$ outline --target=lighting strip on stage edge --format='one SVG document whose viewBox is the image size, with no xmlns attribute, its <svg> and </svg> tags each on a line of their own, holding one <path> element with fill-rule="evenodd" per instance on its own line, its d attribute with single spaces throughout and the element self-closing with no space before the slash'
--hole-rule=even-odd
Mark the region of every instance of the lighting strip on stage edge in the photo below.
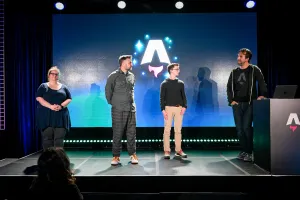
<svg viewBox="0 0 300 200">
<path fill-rule="evenodd" d="M 183 139 L 182 142 L 199 143 L 221 143 L 228 142 L 233 143 L 237 143 L 240 141 L 237 139 Z M 112 140 L 64 140 L 65 143 L 112 143 Z M 144 139 L 140 140 L 136 140 L 136 142 L 142 143 L 157 142 L 163 142 L 163 140 L 161 139 Z M 126 140 L 122 140 L 123 143 L 125 143 L 128 141 Z M 170 141 L 174 142 L 175 141 L 174 139 L 170 139 Z"/>
</svg>

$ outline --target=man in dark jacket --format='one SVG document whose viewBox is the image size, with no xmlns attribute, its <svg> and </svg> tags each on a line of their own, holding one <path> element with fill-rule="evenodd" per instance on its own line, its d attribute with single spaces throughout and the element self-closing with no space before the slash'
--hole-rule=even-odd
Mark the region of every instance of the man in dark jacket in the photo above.
<svg viewBox="0 0 300 200">
<path fill-rule="evenodd" d="M 249 49 L 243 48 L 239 50 L 237 60 L 239 67 L 235 68 L 231 73 L 227 85 L 227 96 L 229 104 L 232 107 L 237 133 L 242 150 L 239 154 L 237 158 L 245 161 L 252 162 L 253 138 L 252 126 L 253 118 L 253 100 L 259 100 L 263 99 L 267 97 L 267 89 L 265 81 L 261 70 L 256 66 L 249 63 L 252 57 L 252 53 Z M 256 85 L 258 81 L 258 90 L 257 92 Z"/>
</svg>

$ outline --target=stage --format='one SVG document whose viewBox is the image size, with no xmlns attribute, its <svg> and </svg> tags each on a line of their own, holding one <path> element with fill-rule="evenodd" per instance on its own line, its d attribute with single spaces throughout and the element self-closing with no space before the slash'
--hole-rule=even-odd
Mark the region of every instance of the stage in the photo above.
<svg viewBox="0 0 300 200">
<path fill-rule="evenodd" d="M 281 193 L 283 188 L 291 189 L 289 179 L 293 177 L 281 176 L 273 176 L 268 172 L 251 163 L 238 160 L 235 158 L 239 151 L 227 150 L 185 150 L 189 157 L 185 159 L 179 159 L 172 156 L 170 160 L 163 159 L 163 152 L 154 150 L 138 150 L 139 164 L 133 165 L 129 163 L 129 157 L 125 151 L 121 154 L 121 165 L 117 166 L 111 166 L 110 162 L 112 158 L 111 151 L 107 150 L 71 149 L 66 148 L 79 188 L 87 199 L 93 199 L 92 196 L 115 195 L 122 193 L 131 194 L 141 194 L 156 195 L 176 195 L 176 193 L 189 195 L 194 194 L 210 196 L 206 193 L 217 194 L 224 199 L 226 195 L 231 198 L 253 197 L 261 192 L 268 195 Z M 8 158 L 1 160 L 0 165 L 1 194 L 3 198 L 13 197 L 19 194 L 23 194 L 29 186 L 32 180 L 36 175 L 36 166 L 38 157 L 41 152 L 37 152 L 22 158 Z M 117 188 L 116 184 L 121 184 Z"/>
</svg>

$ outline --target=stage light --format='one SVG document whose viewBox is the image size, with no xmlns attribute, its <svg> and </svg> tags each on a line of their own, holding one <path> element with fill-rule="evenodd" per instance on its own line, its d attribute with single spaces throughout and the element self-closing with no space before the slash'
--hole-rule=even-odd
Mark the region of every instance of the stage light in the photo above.
<svg viewBox="0 0 300 200">
<path fill-rule="evenodd" d="M 249 0 L 251 1 L 247 1 L 246 5 L 247 9 L 248 7 L 249 9 L 254 7 L 256 3 L 254 2 L 256 1 Z"/>
<path fill-rule="evenodd" d="M 64 8 L 64 4 L 60 2 L 56 2 L 58 3 L 55 3 L 55 6 L 57 10 L 63 10 Z"/>
<path fill-rule="evenodd" d="M 178 9 L 182 9 L 184 5 L 183 2 L 179 1 L 177 3 L 176 1 L 175 7 Z"/>
<path fill-rule="evenodd" d="M 124 9 L 126 7 L 126 3 L 123 1 L 119 1 L 118 4 L 117 4 L 120 9 Z"/>
</svg>

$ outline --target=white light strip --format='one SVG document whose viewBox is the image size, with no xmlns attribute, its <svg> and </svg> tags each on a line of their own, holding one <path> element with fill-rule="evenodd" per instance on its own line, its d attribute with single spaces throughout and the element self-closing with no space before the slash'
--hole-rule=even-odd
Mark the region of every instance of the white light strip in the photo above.
<svg viewBox="0 0 300 200">
<path fill-rule="evenodd" d="M 225 142 L 236 143 L 240 141 L 237 139 L 212 139 L 208 138 L 206 139 L 183 139 L 182 142 L 197 143 L 227 143 Z M 82 140 L 64 140 L 65 143 L 112 143 L 112 140 L 96 140 L 88 139 Z M 161 139 L 143 139 L 139 140 L 136 140 L 136 142 L 141 143 L 149 143 L 163 142 L 163 140 Z M 126 143 L 128 141 L 126 140 L 122 140 L 122 143 Z M 174 139 L 170 139 L 171 142 L 175 142 L 175 140 Z"/>
<path fill-rule="evenodd" d="M 5 130 L 5 74 L 4 53 L 4 11 L 4 0 L 0 0 L 0 7 L 3 9 L 0 9 L 0 130 Z"/>
</svg>

